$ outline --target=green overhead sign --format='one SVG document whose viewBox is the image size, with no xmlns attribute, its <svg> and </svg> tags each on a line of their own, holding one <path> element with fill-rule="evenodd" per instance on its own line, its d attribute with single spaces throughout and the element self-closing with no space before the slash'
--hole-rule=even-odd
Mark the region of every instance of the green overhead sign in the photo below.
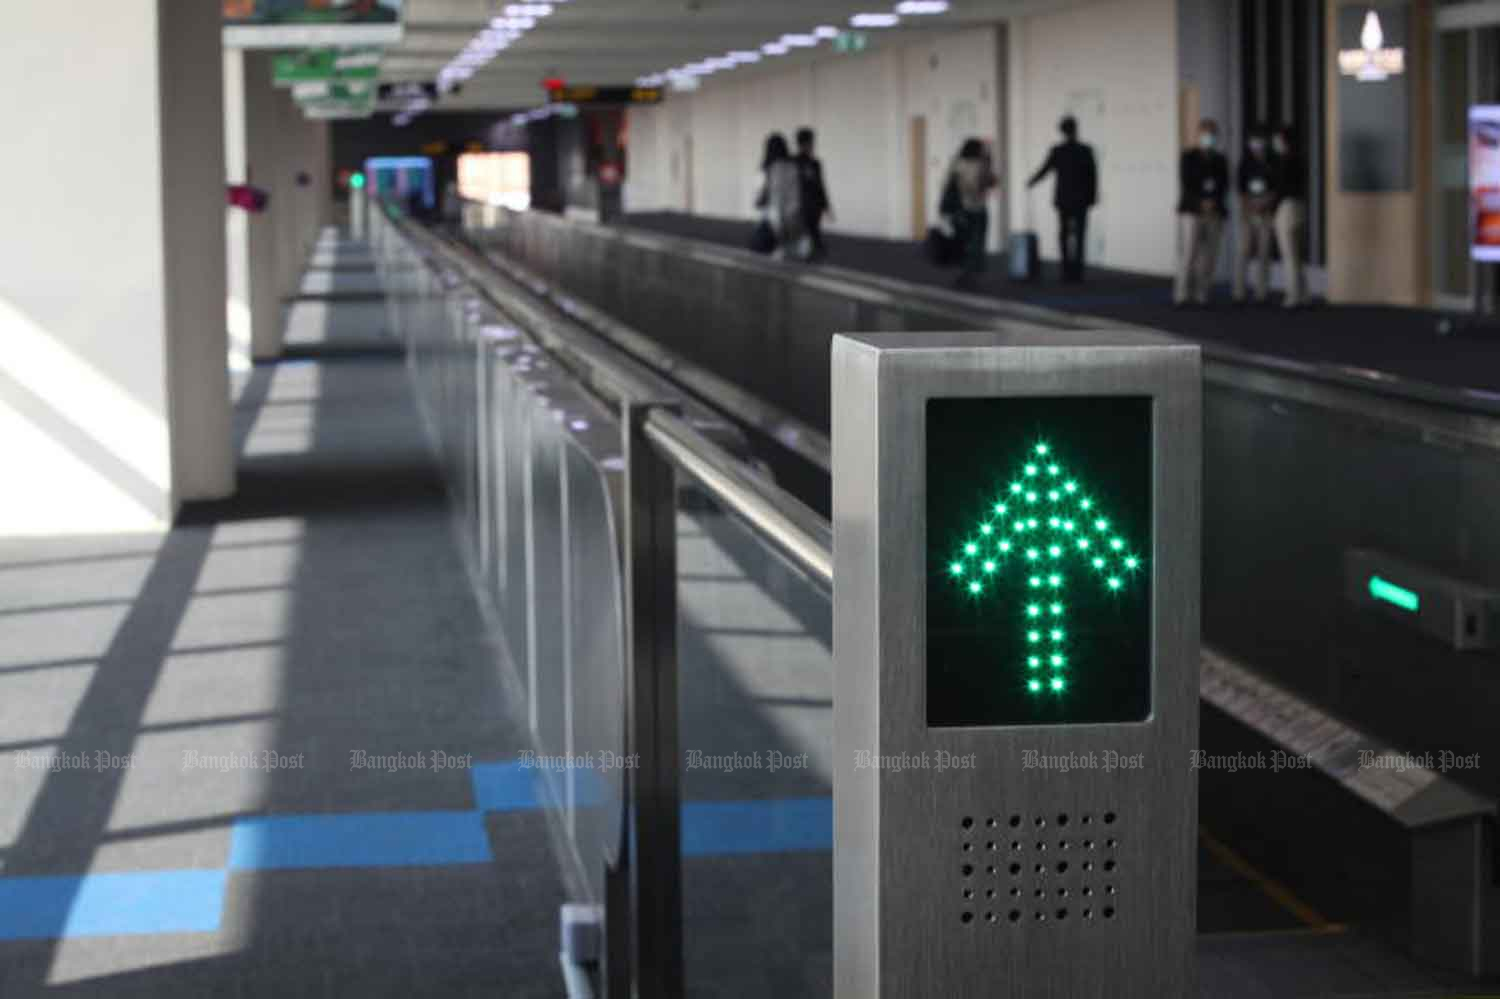
<svg viewBox="0 0 1500 999">
<path fill-rule="evenodd" d="M 362 47 L 353 49 L 319 48 L 279 53 L 273 59 L 273 77 L 275 85 L 285 87 L 300 83 L 332 81 L 375 80 L 378 74 L 382 53 L 379 47 Z"/>
</svg>

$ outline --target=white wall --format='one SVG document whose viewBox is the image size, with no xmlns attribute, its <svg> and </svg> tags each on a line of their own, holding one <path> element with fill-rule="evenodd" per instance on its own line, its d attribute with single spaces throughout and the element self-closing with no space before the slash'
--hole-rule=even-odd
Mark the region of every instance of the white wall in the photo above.
<svg viewBox="0 0 1500 999">
<path fill-rule="evenodd" d="M 222 486 L 228 455 L 228 400 L 217 370 L 200 370 L 201 384 L 192 384 L 196 360 L 211 353 L 222 370 L 227 348 L 224 321 L 223 161 L 219 120 L 222 82 L 217 14 L 164 0 L 123 0 L 113 4 L 13 3 L 7 10 L 9 37 L 26 41 L 9 47 L 0 65 L 0 90 L 21 97 L 20 110 L 7 118 L 7 148 L 17 153 L 0 159 L 0 440 L 7 472 L 0 478 L 0 534 L 109 532 L 158 529 L 171 517 L 178 499 Z"/>
<path fill-rule="evenodd" d="M 998 27 L 934 35 L 860 55 L 835 56 L 778 71 L 772 64 L 709 78 L 695 94 L 672 94 L 662 106 L 632 109 L 629 115 L 629 173 L 625 193 L 627 211 L 667 210 L 746 219 L 753 217 L 764 140 L 771 131 L 782 131 L 789 139 L 800 125 L 815 128 L 837 219 L 829 230 L 901 239 L 910 237 L 913 172 L 908 148 L 912 115 L 927 116 L 928 209 L 934 215 L 944 170 L 961 141 L 972 134 L 995 141 L 999 135 Z"/>
<path fill-rule="evenodd" d="M 1176 162 L 1179 154 L 1178 107 L 1177 0 L 1114 0 L 1019 18 L 1010 22 L 1009 98 L 1010 175 L 1017 189 L 1011 203 L 1011 226 L 1039 231 L 1044 257 L 1057 257 L 1056 227 L 1049 180 L 1027 193 L 1018 190 L 1059 137 L 1055 127 L 1062 114 L 1073 113 L 1080 121 L 1080 138 L 1094 147 L 1100 171 L 1100 202 L 1090 217 L 1089 248 L 1093 262 L 1129 270 L 1163 274 L 1173 271 L 1175 257 Z"/>
</svg>

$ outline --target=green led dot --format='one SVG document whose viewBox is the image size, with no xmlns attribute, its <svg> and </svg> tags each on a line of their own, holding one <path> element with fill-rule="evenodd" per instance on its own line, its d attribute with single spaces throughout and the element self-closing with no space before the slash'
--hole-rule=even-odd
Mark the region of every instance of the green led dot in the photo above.
<svg viewBox="0 0 1500 999">
<path fill-rule="evenodd" d="M 976 554 L 978 549 L 976 543 L 970 542 L 965 544 L 964 549 L 965 554 L 970 555 Z"/>
<path fill-rule="evenodd" d="M 1102 569 L 1106 565 L 1105 560 L 1101 557 L 1095 557 L 1092 561 L 1092 565 L 1097 569 Z"/>
<path fill-rule="evenodd" d="M 1033 655 L 1028 658 L 1028 667 L 1034 669 L 1040 667 L 1041 663 L 1040 657 Z"/>
<path fill-rule="evenodd" d="M 1029 503 L 1034 503 L 1038 502 L 1038 494 L 1033 491 L 1026 494 L 1026 501 Z"/>
<path fill-rule="evenodd" d="M 1048 555 L 1054 559 L 1060 558 L 1062 553 L 1062 548 L 1058 545 L 1053 545 L 1048 548 Z"/>
<path fill-rule="evenodd" d="M 1110 577 L 1107 582 L 1107 584 L 1111 590 L 1119 590 L 1123 582 L 1117 577 Z"/>
<path fill-rule="evenodd" d="M 962 576 L 964 569 L 963 562 L 956 561 L 950 564 L 950 573 L 955 576 Z"/>
<path fill-rule="evenodd" d="M 1093 504 L 1092 499 L 1084 498 L 1080 504 L 1081 508 L 1086 511 L 1092 508 Z"/>
<path fill-rule="evenodd" d="M 1052 629 L 1050 633 L 1050 637 L 1053 642 L 1059 642 L 1063 641 L 1065 634 L 1062 629 Z"/>
<path fill-rule="evenodd" d="M 1140 561 L 1138 558 L 1132 556 L 1125 559 L 1125 565 L 1127 569 L 1134 570 L 1139 567 Z"/>
<path fill-rule="evenodd" d="M 1089 542 L 1087 538 L 1079 538 L 1077 542 L 1077 547 L 1081 550 L 1085 550 L 1089 548 Z"/>
<path fill-rule="evenodd" d="M 987 573 L 994 573 L 996 570 L 996 563 L 992 560 L 986 560 L 983 564 L 983 570 Z"/>
<path fill-rule="evenodd" d="M 1032 464 L 1026 464 L 1024 471 L 1027 476 L 1033 476 L 1037 475 L 1038 469 L 1036 465 Z"/>
<path fill-rule="evenodd" d="M 981 535 L 989 536 L 993 531 L 993 527 L 990 523 L 981 524 L 980 531 Z"/>
<path fill-rule="evenodd" d="M 1048 522 L 1050 527 L 1055 528 L 1053 529 L 1059 528 L 1061 523 L 1059 518 L 1054 516 L 1050 518 Z"/>
<path fill-rule="evenodd" d="M 1051 687 L 1054 692 L 1062 692 L 1065 688 L 1065 681 L 1059 677 L 1054 677 L 1051 681 Z"/>
<path fill-rule="evenodd" d="M 1061 496 L 1057 490 L 1052 490 L 1047 493 L 1049 501 L 1057 502 Z"/>
<path fill-rule="evenodd" d="M 1013 482 L 1009 487 L 1011 494 L 1020 494 L 1023 490 L 1022 485 L 1018 482 Z"/>
<path fill-rule="evenodd" d="M 1011 549 L 1011 543 L 1006 540 L 999 541 L 998 548 L 1001 553 L 1008 553 Z"/>
<path fill-rule="evenodd" d="M 1115 551 L 1121 551 L 1124 547 L 1124 543 L 1122 539 L 1118 538 L 1115 538 L 1110 541 L 1110 548 Z"/>
<path fill-rule="evenodd" d="M 1107 531 L 1110 525 L 1108 519 L 1100 518 L 1095 523 L 1096 529 L 1102 532 Z"/>
<path fill-rule="evenodd" d="M 1003 515 L 1008 512 L 1008 507 L 1003 503 L 996 503 L 994 506 L 994 512 L 998 515 Z"/>
<path fill-rule="evenodd" d="M 1041 635 L 1040 631 L 1032 630 L 1027 633 L 1028 641 L 1034 643 L 1040 641 Z"/>
<path fill-rule="evenodd" d="M 1062 526 L 1064 531 L 1072 533 L 1075 529 L 1075 523 L 1071 520 L 1064 520 Z"/>
<path fill-rule="evenodd" d="M 1026 611 L 1028 617 L 1035 618 L 1040 616 L 1042 610 L 1040 605 L 1033 604 L 1027 606 Z"/>
<path fill-rule="evenodd" d="M 1063 612 L 1063 606 L 1059 603 L 1053 603 L 1050 607 L 1050 613 L 1054 616 L 1060 616 Z"/>
<path fill-rule="evenodd" d="M 1060 654 L 1053 654 L 1050 658 L 1050 664 L 1054 667 L 1062 667 L 1065 663 L 1065 657 Z"/>
<path fill-rule="evenodd" d="M 1014 525 L 1013 529 L 1018 533 L 1026 531 L 1026 521 L 1019 520 L 1013 523 Z"/>
<path fill-rule="evenodd" d="M 1027 523 L 1028 529 L 1036 529 L 1038 526 L 1038 520 L 1035 518 L 1028 518 Z"/>
<path fill-rule="evenodd" d="M 1070 480 L 1064 484 L 1064 489 L 1068 494 L 1072 494 L 1076 492 L 1078 487 L 1076 482 Z"/>
<path fill-rule="evenodd" d="M 968 589 L 971 594 L 979 594 L 982 590 L 982 585 L 977 580 L 969 583 Z"/>
<path fill-rule="evenodd" d="M 1047 470 L 1049 475 L 1056 476 L 1060 474 L 1060 467 L 1055 464 L 1049 465 Z"/>
<path fill-rule="evenodd" d="M 1029 561 L 1036 561 L 1039 557 L 1039 551 L 1033 548 L 1026 551 L 1025 556 Z"/>
<path fill-rule="evenodd" d="M 1028 682 L 1028 688 L 1032 693 L 1040 692 L 1042 688 L 1041 681 L 1034 679 Z"/>
<path fill-rule="evenodd" d="M 1029 578 L 1029 585 L 1033 588 L 1037 588 L 1041 586 L 1041 578 L 1034 576 Z"/>
<path fill-rule="evenodd" d="M 1036 444 L 1036 453 L 1039 455 L 1044 456 L 1048 454 L 1050 450 L 1049 446 L 1044 442 Z"/>
<path fill-rule="evenodd" d="M 1062 577 L 1058 574 L 1052 574 L 1048 579 L 1049 586 L 1055 589 L 1060 588 L 1062 584 Z"/>
</svg>

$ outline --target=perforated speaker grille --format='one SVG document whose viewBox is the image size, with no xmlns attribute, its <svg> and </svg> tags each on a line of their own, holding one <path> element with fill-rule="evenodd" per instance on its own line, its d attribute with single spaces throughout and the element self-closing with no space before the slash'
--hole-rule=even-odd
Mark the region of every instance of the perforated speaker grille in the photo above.
<svg viewBox="0 0 1500 999">
<path fill-rule="evenodd" d="M 959 922 L 968 927 L 1041 927 L 1080 922 L 1086 925 L 1120 918 L 1118 847 L 1123 829 L 1116 810 L 1042 815 L 1005 814 L 961 817 L 957 840 Z"/>
</svg>

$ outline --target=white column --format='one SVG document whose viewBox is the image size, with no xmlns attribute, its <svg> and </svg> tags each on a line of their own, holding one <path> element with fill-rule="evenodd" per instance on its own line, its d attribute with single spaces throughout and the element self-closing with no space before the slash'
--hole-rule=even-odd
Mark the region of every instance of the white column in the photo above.
<svg viewBox="0 0 1500 999">
<path fill-rule="evenodd" d="M 275 231 L 271 213 L 252 214 L 237 208 L 229 208 L 226 227 L 229 253 L 229 325 L 232 360 L 271 360 L 280 355 L 282 320 L 275 266 Z M 277 128 L 269 53 L 241 50 L 224 51 L 225 89 L 226 175 L 230 183 L 249 183 L 269 190 L 277 140 Z"/>
<path fill-rule="evenodd" d="M 8 148 L 23 154 L 0 157 L 0 385 L 1 535 L 159 530 L 184 498 L 223 494 L 232 487 L 224 310 L 226 301 L 220 28 L 217 5 L 153 0 L 123 0 L 112 4 L 42 3 L 13 5 L 7 12 L 7 57 L 0 61 L 0 91 L 24 96 L 24 108 L 7 119 Z M 87 52 L 87 58 L 59 59 L 60 52 Z"/>
</svg>

